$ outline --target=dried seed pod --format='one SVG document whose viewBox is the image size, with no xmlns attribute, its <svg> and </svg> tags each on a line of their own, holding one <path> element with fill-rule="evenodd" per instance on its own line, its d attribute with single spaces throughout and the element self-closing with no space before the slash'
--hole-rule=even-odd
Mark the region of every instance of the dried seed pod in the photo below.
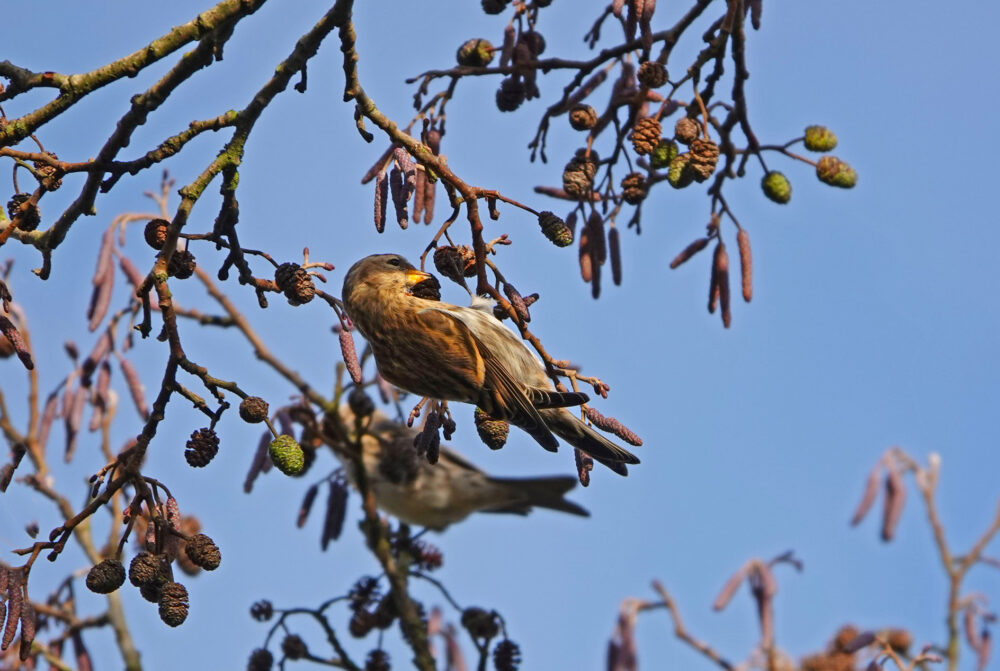
<svg viewBox="0 0 1000 671">
<path fill-rule="evenodd" d="M 587 418 L 596 426 L 602 430 L 611 432 L 623 440 L 634 446 L 641 446 L 643 443 L 642 439 L 629 429 L 623 425 L 620 421 L 613 417 L 607 417 L 603 415 L 594 408 L 590 406 L 584 406 L 584 412 Z"/>
<path fill-rule="evenodd" d="M 699 238 L 691 243 L 672 260 L 669 267 L 675 269 L 687 261 L 707 246 L 710 241 L 710 238 Z"/>
<path fill-rule="evenodd" d="M 504 446 L 509 432 L 509 425 L 506 421 L 495 419 L 477 407 L 474 413 L 474 422 L 479 436 L 483 443 L 487 445 L 491 450 L 499 450 Z"/>
<path fill-rule="evenodd" d="M 31 653 L 32 644 L 34 641 L 36 632 L 37 620 L 34 609 L 30 602 L 25 602 L 21 614 L 21 631 L 19 651 L 19 658 L 22 662 L 28 659 Z"/>
<path fill-rule="evenodd" d="M 603 218 L 595 209 L 588 218 L 586 224 L 587 228 L 590 233 L 590 247 L 596 264 L 603 265 L 607 259 L 607 248 L 605 238 L 605 230 Z"/>
<path fill-rule="evenodd" d="M 870 631 L 858 633 L 855 630 L 856 635 L 848 640 L 837 646 L 837 649 L 847 654 L 853 654 L 873 643 L 876 639 L 875 633 Z M 838 639 L 841 637 L 838 634 Z"/>
<path fill-rule="evenodd" d="M 682 144 L 688 145 L 700 136 L 701 129 L 700 123 L 689 117 L 682 117 L 675 123 L 675 139 Z"/>
<path fill-rule="evenodd" d="M 374 204 L 374 221 L 377 232 L 380 233 L 384 232 L 386 220 L 386 210 L 388 202 L 389 183 L 387 175 L 383 169 L 378 174 L 374 184 L 375 189 Z"/>
<path fill-rule="evenodd" d="M 493 659 L 496 671 L 517 671 L 521 662 L 521 654 L 519 646 L 509 639 L 505 639 L 497 644 L 493 652 Z"/>
<path fill-rule="evenodd" d="M 185 553 L 196 566 L 209 571 L 214 570 L 221 564 L 221 554 L 219 548 L 211 538 L 205 534 L 199 533 L 190 537 L 185 544 Z"/>
<path fill-rule="evenodd" d="M 119 355 L 118 357 L 120 368 L 125 379 L 135 406 L 140 416 L 144 421 L 148 419 L 149 413 L 148 407 L 145 400 L 145 388 L 137 371 L 131 362 L 124 357 Z"/>
<path fill-rule="evenodd" d="M 862 498 L 852 517 L 850 522 L 851 526 L 855 526 L 861 522 L 871 508 L 877 497 L 880 481 L 882 466 L 881 461 L 873 467 L 868 476 Z"/>
<path fill-rule="evenodd" d="M 80 429 L 88 395 L 88 389 L 81 385 L 75 391 L 72 398 L 72 402 L 64 422 L 66 434 L 66 446 L 64 459 L 67 463 L 71 461 L 76 449 L 78 434 Z"/>
<path fill-rule="evenodd" d="M 426 172 L 423 170 L 417 170 L 414 194 L 414 209 L 413 218 L 416 223 L 420 223 L 423 213 L 425 205 L 424 201 L 425 193 Z"/>
<path fill-rule="evenodd" d="M 503 42 L 501 48 L 501 56 L 499 64 L 501 68 L 506 68 L 510 63 L 512 59 L 516 35 L 515 29 L 513 23 L 509 23 L 505 28 Z"/>
<path fill-rule="evenodd" d="M 195 257 L 189 250 L 182 250 L 178 249 L 173 252 L 167 265 L 167 276 L 174 277 L 179 280 L 187 279 L 192 276 L 197 265 Z"/>
<path fill-rule="evenodd" d="M 749 569 L 749 565 L 744 565 L 729 578 L 714 601 L 712 606 L 715 611 L 720 611 L 724 609 L 731 600 L 739 586 L 746 577 Z"/>
<path fill-rule="evenodd" d="M 471 67 L 484 67 L 490 64 L 493 59 L 496 50 L 488 40 L 475 38 L 467 41 L 460 46 L 456 55 L 457 63 L 462 66 Z"/>
<path fill-rule="evenodd" d="M 393 167 L 389 174 L 389 183 L 390 191 L 396 214 L 397 222 L 402 229 L 408 228 L 409 218 L 408 207 L 404 190 L 402 174 L 398 168 Z"/>
<path fill-rule="evenodd" d="M 246 667 L 246 671 L 272 671 L 274 661 L 273 654 L 265 648 L 256 648 L 251 654 Z"/>
<path fill-rule="evenodd" d="M 590 483 L 590 473 L 593 469 L 594 465 L 593 459 L 577 448 L 574 448 L 574 457 L 579 481 L 582 487 L 587 487 Z"/>
<path fill-rule="evenodd" d="M 107 313 L 112 298 L 114 283 L 114 271 L 109 262 L 102 276 L 94 278 L 94 284 L 86 315 L 88 322 L 88 327 L 91 332 L 96 330 Z"/>
<path fill-rule="evenodd" d="M 645 177 L 642 173 L 636 172 L 627 174 L 621 181 L 622 197 L 626 203 L 633 205 L 637 205 L 643 201 L 646 197 L 648 188 Z"/>
<path fill-rule="evenodd" d="M 7 605 L 8 615 L 6 624 L 4 628 L 2 639 L 0 639 L 0 650 L 6 650 L 14 638 L 24 603 L 23 594 L 21 583 L 19 578 L 11 576 L 7 586 Z"/>
<path fill-rule="evenodd" d="M 164 580 L 165 573 L 161 556 L 155 555 L 145 551 L 137 554 L 131 561 L 128 573 L 128 577 L 131 584 L 138 587 L 153 584 L 158 584 Z"/>
<path fill-rule="evenodd" d="M 447 245 L 436 248 L 432 258 L 435 267 L 441 274 L 455 282 L 462 284 L 462 277 L 469 278 L 476 276 L 475 252 L 471 247 L 464 245 L 453 246 Z"/>
<path fill-rule="evenodd" d="M 282 641 L 281 645 L 282 651 L 286 658 L 293 660 L 297 660 L 307 657 L 308 653 L 308 649 L 304 640 L 296 634 L 287 634 Z"/>
<path fill-rule="evenodd" d="M 584 226 L 581 231 L 579 238 L 579 260 L 581 276 L 585 283 L 591 282 L 593 275 L 593 267 L 591 254 L 590 233 L 588 226 Z"/>
<path fill-rule="evenodd" d="M 423 429 L 414 438 L 413 442 L 418 454 L 426 456 L 427 461 L 432 464 L 436 463 L 439 455 L 440 441 L 440 436 L 439 431 L 441 424 L 441 415 L 436 411 L 431 411 L 425 419 Z"/>
<path fill-rule="evenodd" d="M 321 537 L 321 549 L 325 552 L 331 540 L 337 540 L 341 534 L 346 514 L 346 506 L 348 498 L 348 491 L 344 482 L 340 479 L 330 480 L 324 525 Z"/>
<path fill-rule="evenodd" d="M 737 235 L 737 239 L 740 261 L 743 298 L 747 302 L 751 302 L 753 292 L 752 285 L 752 276 L 753 272 L 752 263 L 752 256 L 749 236 L 745 229 L 741 228 Z"/>
<path fill-rule="evenodd" d="M 526 88 L 519 78 L 512 76 L 501 81 L 501 84 L 496 93 L 495 99 L 497 108 L 503 112 L 511 112 L 516 110 L 525 101 L 527 93 Z"/>
<path fill-rule="evenodd" d="M 598 115 L 596 111 L 592 106 L 584 104 L 578 104 L 571 109 L 569 113 L 569 121 L 572 128 L 579 131 L 588 131 L 595 127 L 598 121 Z"/>
<path fill-rule="evenodd" d="M 637 77 L 641 85 L 648 88 L 660 88 L 668 82 L 668 74 L 664 65 L 655 60 L 642 62 L 638 70 Z"/>
<path fill-rule="evenodd" d="M 716 247 L 713 260 L 712 280 L 717 288 L 719 302 L 721 306 L 721 316 L 725 328 L 729 328 L 731 322 L 729 276 L 729 258 L 724 244 L 720 241 Z"/>
<path fill-rule="evenodd" d="M 644 155 L 651 153 L 660 142 L 661 130 L 661 124 L 657 119 L 650 117 L 646 117 L 636 121 L 632 131 L 631 139 L 634 149 L 637 154 Z"/>
<path fill-rule="evenodd" d="M 297 517 L 296 524 L 297 528 L 302 528 L 304 526 L 318 493 L 319 486 L 317 482 L 308 488 L 300 506 Z"/>
<path fill-rule="evenodd" d="M 338 335 L 342 352 L 342 357 L 352 380 L 356 385 L 360 385 L 363 380 L 360 362 L 359 362 L 355 348 L 353 338 L 349 330 L 345 328 L 341 328 Z"/>
<path fill-rule="evenodd" d="M 591 290 L 592 296 L 595 300 L 599 298 L 601 290 L 601 262 L 596 255 L 597 254 L 596 245 L 591 245 L 591 265 L 592 269 Z"/>
<path fill-rule="evenodd" d="M 190 466 L 200 468 L 208 465 L 218 452 L 220 440 L 214 430 L 206 427 L 194 431 L 186 443 L 185 458 Z"/>
<path fill-rule="evenodd" d="M 481 0 L 481 5 L 484 12 L 493 15 L 502 13 L 511 0 Z"/>
<path fill-rule="evenodd" d="M 176 582 L 168 582 L 160 588 L 159 613 L 161 620 L 169 626 L 176 627 L 185 622 L 189 608 L 187 589 L 181 584 Z"/>
<path fill-rule="evenodd" d="M 706 139 L 694 139 L 690 145 L 690 157 L 687 168 L 692 174 L 694 180 L 700 183 L 705 181 L 714 173 L 717 163 L 720 149 L 717 144 L 710 140 Z"/>
<path fill-rule="evenodd" d="M 0 315 L 0 333 L 6 338 L 26 369 L 31 370 L 35 367 L 30 353 L 20 333 L 13 323 L 3 315 Z"/>
<path fill-rule="evenodd" d="M 124 583 L 126 575 L 125 570 L 121 562 L 116 559 L 105 559 L 91 568 L 86 579 L 86 585 L 89 590 L 101 594 L 107 594 L 115 591 Z"/>
<path fill-rule="evenodd" d="M 271 468 L 272 464 L 269 458 L 269 449 L 271 438 L 270 430 L 265 430 L 260 437 L 256 451 L 252 460 L 243 484 L 243 489 L 245 493 L 252 493 L 253 485 L 259 473 L 265 472 Z"/>
<path fill-rule="evenodd" d="M 259 423 L 267 419 L 269 412 L 269 404 L 263 398 L 256 396 L 248 396 L 241 401 L 238 411 L 241 419 L 248 423 Z"/>
<path fill-rule="evenodd" d="M 496 611 L 487 611 L 484 609 L 476 607 L 468 607 L 462 611 L 461 620 L 461 624 L 470 634 L 475 639 L 489 640 L 497 636 L 500 630 Z"/>
<path fill-rule="evenodd" d="M 144 238 L 147 244 L 152 248 L 157 250 L 161 250 L 166 241 L 168 228 L 171 223 L 164 219 L 159 218 L 150 220 L 145 226 L 144 231 Z"/>
<path fill-rule="evenodd" d="M 902 476 L 895 467 L 890 467 L 885 480 L 885 493 L 881 534 L 882 540 L 887 542 L 893 539 L 905 503 L 906 491 Z"/>
<path fill-rule="evenodd" d="M 424 224 L 431 224 L 434 211 L 434 205 L 436 190 L 436 180 L 432 180 L 428 178 L 424 182 L 424 194 L 423 198 L 424 218 Z"/>
<path fill-rule="evenodd" d="M 518 316 L 523 322 L 527 323 L 531 321 L 530 313 L 524 299 L 512 284 L 504 283 L 503 287 L 503 291 L 514 308 Z"/>
</svg>

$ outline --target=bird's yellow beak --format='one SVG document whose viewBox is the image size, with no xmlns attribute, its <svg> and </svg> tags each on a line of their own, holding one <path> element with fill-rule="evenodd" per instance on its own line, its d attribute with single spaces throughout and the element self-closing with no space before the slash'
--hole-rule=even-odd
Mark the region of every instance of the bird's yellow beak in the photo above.
<svg viewBox="0 0 1000 671">
<path fill-rule="evenodd" d="M 414 268 L 415 269 L 409 269 L 405 271 L 406 285 L 409 288 L 414 286 L 433 277 L 433 275 Z"/>
</svg>

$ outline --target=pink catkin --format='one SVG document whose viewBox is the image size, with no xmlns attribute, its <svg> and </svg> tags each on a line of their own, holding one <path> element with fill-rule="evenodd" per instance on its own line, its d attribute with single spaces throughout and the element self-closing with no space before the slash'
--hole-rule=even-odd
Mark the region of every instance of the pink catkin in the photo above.
<svg viewBox="0 0 1000 671">
<path fill-rule="evenodd" d="M 352 335 L 347 329 L 341 329 L 339 335 L 340 344 L 342 352 L 342 356 L 352 381 L 356 384 L 361 384 L 363 380 L 361 368 L 356 352 Z"/>
</svg>

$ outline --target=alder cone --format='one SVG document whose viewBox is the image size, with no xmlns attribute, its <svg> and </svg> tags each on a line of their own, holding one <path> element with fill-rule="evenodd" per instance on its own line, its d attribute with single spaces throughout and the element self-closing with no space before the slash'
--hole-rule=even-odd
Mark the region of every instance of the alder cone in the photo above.
<svg viewBox="0 0 1000 671">
<path fill-rule="evenodd" d="M 661 125 L 659 121 L 651 117 L 647 117 L 636 121 L 631 138 L 634 150 L 641 155 L 645 155 L 651 153 L 658 145 L 660 141 L 661 131 Z"/>
</svg>

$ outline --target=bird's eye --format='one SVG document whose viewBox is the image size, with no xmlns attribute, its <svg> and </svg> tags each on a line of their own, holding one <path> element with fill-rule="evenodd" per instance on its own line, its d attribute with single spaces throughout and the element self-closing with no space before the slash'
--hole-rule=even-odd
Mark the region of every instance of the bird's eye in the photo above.
<svg viewBox="0 0 1000 671">
<path fill-rule="evenodd" d="M 400 259 L 398 258 L 391 258 L 386 262 L 389 264 L 393 266 L 397 266 L 397 268 L 400 264 Z"/>
</svg>

